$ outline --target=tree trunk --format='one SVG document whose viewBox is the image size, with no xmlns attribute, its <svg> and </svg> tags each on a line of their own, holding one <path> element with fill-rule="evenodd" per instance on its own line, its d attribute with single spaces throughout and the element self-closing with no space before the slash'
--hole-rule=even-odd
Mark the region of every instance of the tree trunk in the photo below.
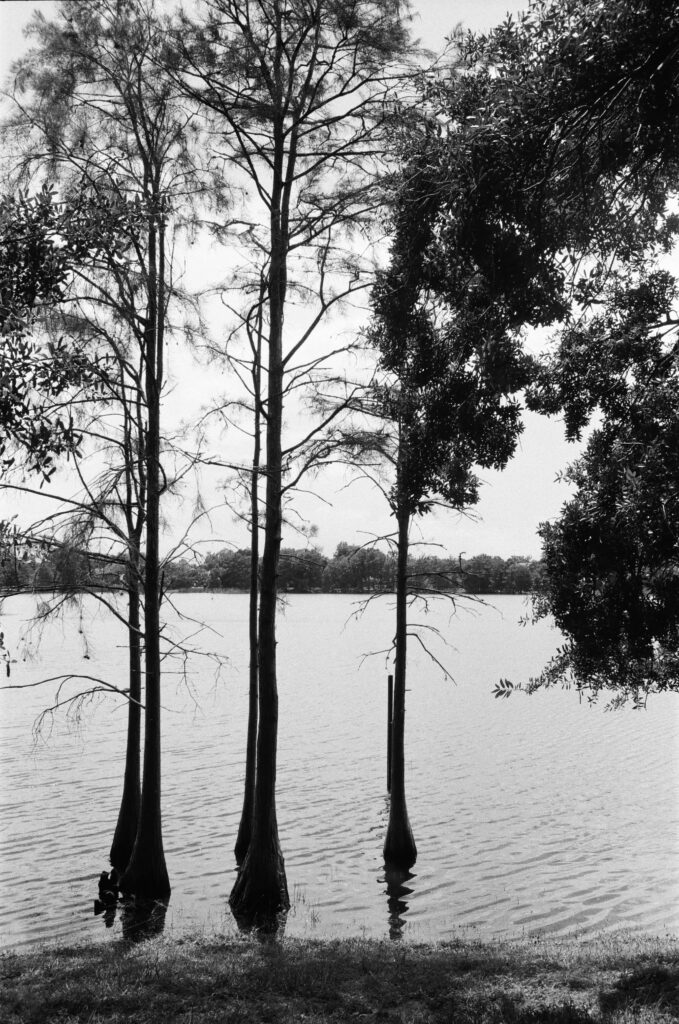
<svg viewBox="0 0 679 1024">
<path fill-rule="evenodd" d="M 162 835 L 161 792 L 161 680 L 160 633 L 159 507 L 161 490 L 160 453 L 160 401 L 163 369 L 164 319 L 165 312 L 163 294 L 164 268 L 164 242 L 162 214 L 154 201 L 149 234 L 149 295 L 145 347 L 145 384 L 147 407 L 147 426 L 145 452 L 146 494 L 146 546 L 144 568 L 145 717 L 144 751 L 141 804 L 138 830 L 130 861 L 120 881 L 120 890 L 140 898 L 155 899 L 168 899 L 171 891 L 165 860 Z"/>
<path fill-rule="evenodd" d="M 259 716 L 257 742 L 255 787 L 251 837 L 248 849 L 230 897 L 230 902 L 235 918 L 244 926 L 270 930 L 275 927 L 279 914 L 290 907 L 284 863 L 278 835 L 275 795 L 277 747 L 278 703 L 276 672 L 276 641 L 275 637 L 276 583 L 280 537 L 280 515 L 267 517 L 262 572 L 259 620 Z M 267 481 L 267 498 L 275 497 L 276 486 Z"/>
<path fill-rule="evenodd" d="M 247 852 L 230 897 L 230 903 L 235 917 L 242 925 L 270 930 L 275 927 L 279 914 L 290 907 L 283 857 L 278 836 L 275 796 L 277 757 L 278 698 L 276 671 L 276 616 L 277 582 L 281 524 L 280 497 L 280 434 L 278 434 L 278 455 L 277 471 L 271 464 L 267 480 L 267 515 L 262 565 L 259 619 L 259 692 L 255 787 L 251 837 Z M 275 454 L 276 440 L 271 438 L 271 414 L 267 442 L 269 458 Z"/>
<path fill-rule="evenodd" d="M 128 593 L 129 693 L 126 757 L 123 791 L 118 818 L 110 853 L 110 862 L 119 878 L 129 863 L 137 832 L 141 798 L 140 775 L 141 699 L 140 597 L 136 566 L 129 567 Z"/>
<path fill-rule="evenodd" d="M 252 529 L 250 559 L 249 628 L 250 663 L 249 668 L 249 699 L 244 797 L 241 818 L 234 852 L 237 864 L 241 865 L 245 858 L 251 839 L 255 792 L 257 740 L 258 724 L 258 607 L 259 585 L 259 540 L 258 483 L 261 439 L 260 434 L 259 386 L 256 379 L 255 396 L 256 403 L 253 466 L 251 477 L 251 517 Z"/>
<path fill-rule="evenodd" d="M 398 546 L 396 592 L 396 654 L 395 658 L 391 782 L 389 821 L 383 851 L 384 859 L 388 868 L 406 870 L 414 864 L 417 858 L 417 851 L 408 816 L 405 793 L 405 765 L 404 746 L 407 634 L 407 583 L 408 539 L 410 520 L 409 513 L 400 508 L 397 512 L 398 532 Z"/>
<path fill-rule="evenodd" d="M 286 275 L 287 238 L 281 211 L 283 201 L 282 170 L 283 134 L 281 121 L 277 131 L 279 162 L 274 178 L 275 185 L 272 196 L 271 239 L 271 262 L 268 292 L 269 332 L 266 450 L 267 459 L 266 476 L 264 547 L 261 574 L 259 621 L 259 690 L 255 793 L 250 845 L 230 897 L 231 908 L 239 923 L 264 929 L 275 928 L 280 914 L 290 906 L 283 856 L 278 835 L 275 795 L 277 758 L 278 701 L 276 659 L 276 612 L 282 517 L 283 330 Z"/>
</svg>

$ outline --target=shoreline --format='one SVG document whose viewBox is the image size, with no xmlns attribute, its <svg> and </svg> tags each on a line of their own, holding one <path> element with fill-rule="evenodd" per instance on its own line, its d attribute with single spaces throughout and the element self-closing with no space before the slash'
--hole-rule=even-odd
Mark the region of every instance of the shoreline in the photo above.
<svg viewBox="0 0 679 1024">
<path fill-rule="evenodd" d="M 1 952 L 0 996 L 7 1024 L 35 1024 L 54 1021 L 93 1021 L 120 1024 L 124 1021 L 256 1024 L 299 1021 L 315 1024 L 384 1020 L 406 1024 L 574 1024 L 597 1021 L 607 1024 L 668 1024 L 679 1019 L 679 938 L 618 931 L 583 939 L 545 937 L 490 941 L 460 940 L 427 944 L 359 939 L 259 941 L 249 936 L 162 937 L 135 944 L 121 940 L 89 946 L 39 946 Z"/>
</svg>

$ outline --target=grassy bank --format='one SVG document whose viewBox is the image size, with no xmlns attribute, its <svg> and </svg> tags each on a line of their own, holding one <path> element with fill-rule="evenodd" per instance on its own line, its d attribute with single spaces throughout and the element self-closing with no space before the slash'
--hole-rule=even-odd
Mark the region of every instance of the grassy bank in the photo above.
<svg viewBox="0 0 679 1024">
<path fill-rule="evenodd" d="M 0 1018 L 3 1024 L 107 1022 L 210 1024 L 261 1024 L 265 1022 L 390 1022 L 404 1024 L 580 1024 L 587 1022 L 667 1022 L 679 1020 L 679 942 L 619 934 L 586 941 L 542 939 L 490 944 L 456 943 L 425 946 L 352 940 L 327 942 L 294 940 L 266 944 L 247 939 L 161 939 L 133 946 L 121 942 L 93 947 L 47 948 L 5 953 L 1 959 Z"/>
</svg>

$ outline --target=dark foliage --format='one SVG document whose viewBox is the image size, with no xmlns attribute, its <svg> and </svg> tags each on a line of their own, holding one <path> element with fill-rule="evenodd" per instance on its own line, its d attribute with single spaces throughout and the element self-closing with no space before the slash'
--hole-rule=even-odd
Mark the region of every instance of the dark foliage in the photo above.
<svg viewBox="0 0 679 1024">
<path fill-rule="evenodd" d="M 567 680 L 594 695 L 604 688 L 642 704 L 648 691 L 678 688 L 679 608 L 679 417 L 676 412 L 679 381 L 672 309 L 676 296 L 675 282 L 666 272 L 656 272 L 624 281 L 616 276 L 605 292 L 605 310 L 562 334 L 560 348 L 542 375 L 540 400 L 564 408 L 569 431 L 576 436 L 595 408 L 599 410 L 601 425 L 593 432 L 583 456 L 566 473 L 576 490 L 555 522 L 542 525 L 545 573 L 543 591 L 536 605 L 537 614 L 551 614 L 566 636 L 566 644 L 533 686 Z"/>
<path fill-rule="evenodd" d="M 98 208 L 84 196 L 65 202 L 57 202 L 52 188 L 45 186 L 34 195 L 9 197 L 0 202 L 0 456 L 6 468 L 19 459 L 47 480 L 54 473 L 56 457 L 65 454 L 79 454 L 79 437 L 68 412 L 57 399 L 72 388 L 99 390 L 106 367 L 95 363 L 77 347 L 61 338 L 41 345 L 32 339 L 40 315 L 64 300 L 74 269 L 92 262 L 103 245 L 108 244 L 117 227 L 107 222 Z"/>
<path fill-rule="evenodd" d="M 479 331 L 472 342 L 475 352 L 503 353 L 502 334 L 493 329 L 493 322 L 517 332 L 523 326 L 561 324 L 558 353 L 534 379 L 529 396 L 532 407 L 547 413 L 565 412 L 569 435 L 576 438 L 596 409 L 604 418 L 583 459 L 569 474 L 578 491 L 557 523 L 543 528 L 547 582 L 537 611 L 552 614 L 567 636 L 566 646 L 532 687 L 565 679 L 591 692 L 610 687 L 639 700 L 650 688 L 672 685 L 678 638 L 673 615 L 676 562 L 673 513 L 676 445 L 673 408 L 675 348 L 667 333 L 673 324 L 674 281 L 657 267 L 657 256 L 670 248 L 678 226 L 669 201 L 677 180 L 679 109 L 679 16 L 673 2 L 534 2 L 518 20 L 511 18 L 488 35 L 460 39 L 462 73 L 434 80 L 424 98 L 429 104 L 414 155 L 399 228 L 403 250 L 410 239 L 408 274 L 399 276 L 402 298 L 392 328 L 406 331 L 408 313 L 423 288 L 447 302 L 468 290 L 462 306 L 471 315 L 471 335 L 492 309 L 490 332 Z"/>
</svg>

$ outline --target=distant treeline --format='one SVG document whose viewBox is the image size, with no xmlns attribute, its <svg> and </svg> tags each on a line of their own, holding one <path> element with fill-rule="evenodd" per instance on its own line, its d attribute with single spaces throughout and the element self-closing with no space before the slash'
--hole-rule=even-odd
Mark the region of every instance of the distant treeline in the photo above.
<svg viewBox="0 0 679 1024">
<path fill-rule="evenodd" d="M 57 544 L 47 541 L 28 541 L 20 539 L 14 543 L 10 541 L 0 544 L 0 589 L 5 593 L 33 591 L 77 591 L 85 589 L 119 589 L 123 586 L 125 570 L 123 565 L 119 560 L 95 553 L 81 551 L 67 544 Z"/>
<path fill-rule="evenodd" d="M 395 557 L 375 548 L 352 545 L 342 542 L 330 559 L 318 549 L 282 549 L 280 561 L 280 586 L 282 591 L 304 593 L 366 593 L 394 590 Z M 117 589 L 123 584 L 123 567 L 117 563 L 64 546 L 53 548 L 23 550 L 20 555 L 7 548 L 0 562 L 0 588 L 6 592 L 95 589 Z M 409 565 L 413 586 L 429 591 L 440 590 L 479 594 L 500 593 L 528 593 L 538 588 L 543 563 L 519 555 L 503 558 L 482 554 L 466 559 L 429 555 L 411 558 Z M 166 590 L 248 590 L 250 551 L 223 549 L 198 560 L 177 560 L 164 567 L 164 586 Z"/>
<path fill-rule="evenodd" d="M 353 545 L 341 542 L 330 559 L 316 548 L 302 549 L 282 548 L 280 562 L 280 586 L 283 591 L 304 593 L 325 592 L 354 592 L 365 593 L 394 590 L 395 557 L 378 549 Z M 537 588 L 541 572 L 541 563 L 524 556 L 512 556 L 507 559 L 481 554 L 468 559 L 427 555 L 410 559 L 409 568 L 413 584 L 428 590 L 464 591 L 472 593 L 527 593 Z M 223 550 L 207 555 L 201 563 L 179 561 L 166 568 L 166 584 L 169 589 L 224 589 L 247 590 L 249 583 L 249 550 Z"/>
</svg>

